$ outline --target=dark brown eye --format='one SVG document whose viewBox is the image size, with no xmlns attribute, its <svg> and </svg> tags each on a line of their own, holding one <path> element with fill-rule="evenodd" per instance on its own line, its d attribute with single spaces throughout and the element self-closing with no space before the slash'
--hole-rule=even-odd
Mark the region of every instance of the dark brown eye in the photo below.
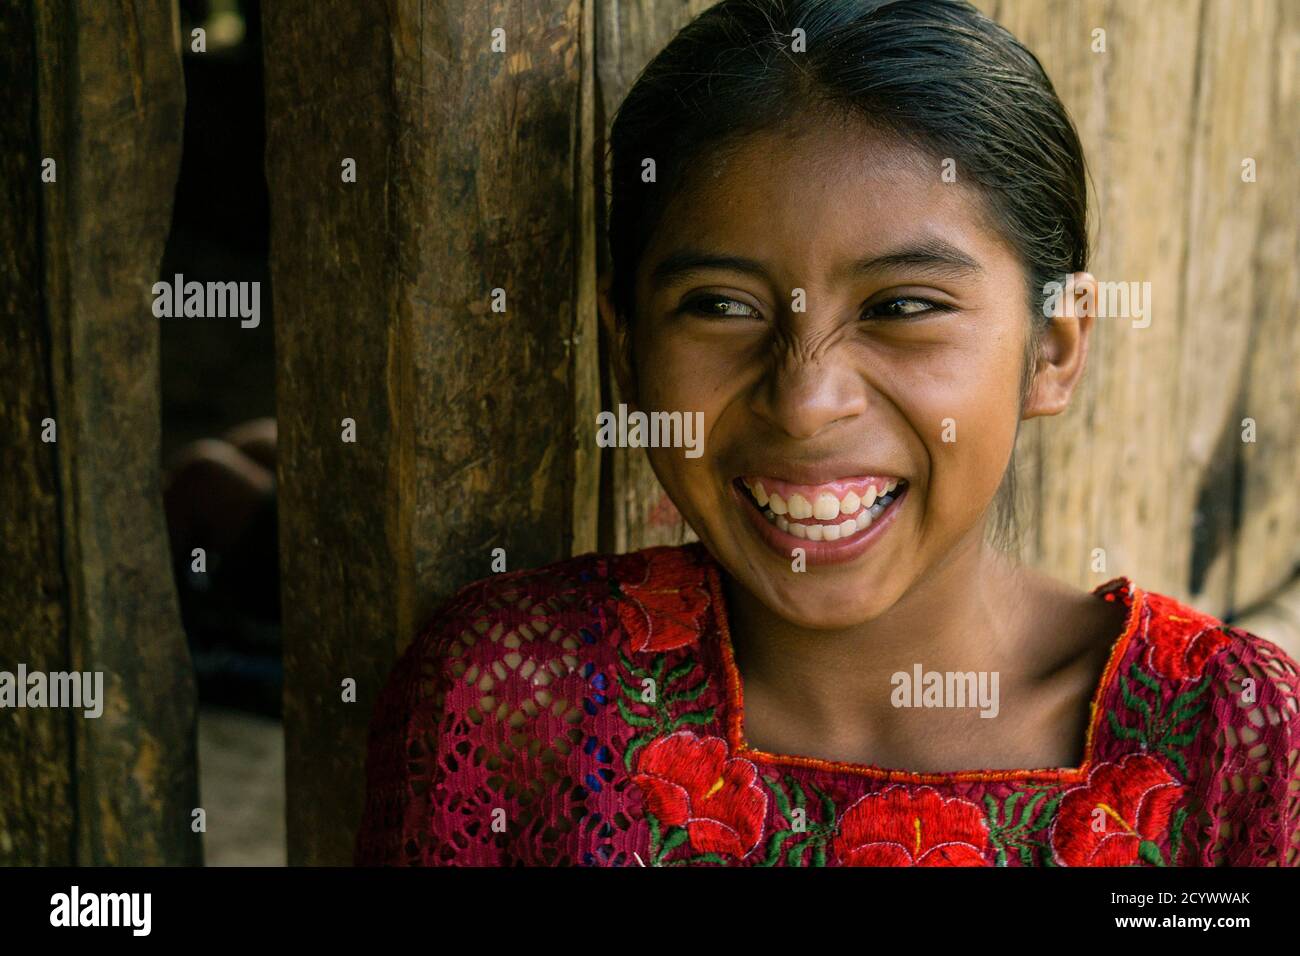
<svg viewBox="0 0 1300 956">
<path fill-rule="evenodd" d="M 725 296 L 707 295 L 688 300 L 683 309 L 694 314 L 703 315 L 715 318 L 733 318 L 758 317 L 751 306 Z M 736 308 L 747 310 L 749 312 L 736 311 Z"/>
<path fill-rule="evenodd" d="M 929 300 L 906 297 L 897 297 L 873 304 L 864 311 L 863 318 L 904 318 L 923 314 L 933 311 L 944 311 L 943 307 Z"/>
</svg>

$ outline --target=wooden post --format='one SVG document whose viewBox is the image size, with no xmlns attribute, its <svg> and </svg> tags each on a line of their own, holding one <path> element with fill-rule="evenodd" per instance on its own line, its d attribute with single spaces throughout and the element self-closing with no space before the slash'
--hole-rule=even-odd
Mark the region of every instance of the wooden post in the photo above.
<svg viewBox="0 0 1300 956">
<path fill-rule="evenodd" d="M 0 33 L 8 38 L 0 112 L 0 173 L 14 205 L 0 219 L 0 291 L 6 316 L 0 327 L 0 408 L 5 412 L 0 493 L 4 501 L 4 570 L 0 577 L 0 670 L 103 672 L 103 713 L 96 718 L 71 709 L 4 710 L 0 721 L 0 864 L 127 865 L 194 864 L 201 860 L 200 836 L 190 828 L 197 798 L 194 683 L 171 579 L 159 484 L 158 320 L 152 315 L 150 294 L 167 234 L 179 160 L 184 97 L 174 5 L 163 0 L 135 3 L 130 15 L 92 0 L 0 2 Z"/>
<path fill-rule="evenodd" d="M 507 571 L 536 566 L 594 546 L 596 505 L 594 256 L 591 155 L 590 3 L 542 0 L 432 4 L 413 0 L 304 0 L 264 6 L 268 147 L 276 331 L 289 853 L 290 863 L 348 863 L 362 806 L 366 731 L 375 697 L 395 657 L 439 603 L 460 585 L 493 573 L 493 549 L 502 548 Z M 356 682 L 355 703 L 344 699 L 348 680 Z"/>
</svg>

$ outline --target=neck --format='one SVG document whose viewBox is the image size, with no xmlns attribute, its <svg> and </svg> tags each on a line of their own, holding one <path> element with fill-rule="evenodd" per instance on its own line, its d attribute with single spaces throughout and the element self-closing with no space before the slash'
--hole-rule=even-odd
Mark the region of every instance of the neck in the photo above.
<svg viewBox="0 0 1300 956">
<path fill-rule="evenodd" d="M 1013 643 L 1019 628 L 1008 626 L 1007 608 L 1021 606 L 1026 584 L 1019 566 L 984 543 L 982 529 L 977 529 L 912 586 L 891 608 L 871 621 L 839 630 L 813 630 L 790 625 L 724 574 L 733 644 L 746 689 L 761 687 L 768 700 L 780 700 L 815 724 L 856 724 L 865 719 L 888 719 L 890 675 L 920 662 L 927 670 L 992 670 L 1017 656 Z"/>
</svg>

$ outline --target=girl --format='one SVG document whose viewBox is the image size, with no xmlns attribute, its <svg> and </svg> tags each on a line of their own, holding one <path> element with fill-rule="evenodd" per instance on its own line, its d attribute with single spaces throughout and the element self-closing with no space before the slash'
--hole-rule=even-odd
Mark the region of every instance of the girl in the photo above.
<svg viewBox="0 0 1300 956">
<path fill-rule="evenodd" d="M 612 124 L 611 271 L 600 298 L 624 394 L 638 409 L 705 414 L 703 455 L 650 447 L 652 468 L 701 543 L 579 558 L 483 580 L 458 592 L 400 660 L 374 715 L 359 862 L 429 865 L 1295 865 L 1300 849 L 1296 664 L 1272 644 L 1119 578 L 1084 594 L 1015 564 L 994 544 L 1008 529 L 1012 451 L 1020 420 L 1062 412 L 1083 372 L 1091 330 L 1084 159 L 1072 124 L 1034 55 L 966 3 L 946 0 L 724 0 L 688 25 L 643 72 Z"/>
</svg>

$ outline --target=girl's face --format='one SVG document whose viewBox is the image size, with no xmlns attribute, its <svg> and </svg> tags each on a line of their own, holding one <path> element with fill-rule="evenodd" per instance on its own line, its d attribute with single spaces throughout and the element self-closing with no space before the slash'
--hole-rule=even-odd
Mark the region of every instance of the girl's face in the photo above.
<svg viewBox="0 0 1300 956">
<path fill-rule="evenodd" d="M 837 628 L 862 623 L 883 613 L 956 548 L 982 540 L 985 516 L 1009 461 L 1021 412 L 1019 388 L 1029 321 L 1024 270 L 955 169 L 956 182 L 945 182 L 943 162 L 870 128 L 827 125 L 753 135 L 738 148 L 709 156 L 670 205 L 638 268 L 631 350 L 637 409 L 704 414 L 703 454 L 689 459 L 681 448 L 647 448 L 653 469 L 683 516 L 733 577 L 777 615 L 803 628 Z"/>
</svg>

